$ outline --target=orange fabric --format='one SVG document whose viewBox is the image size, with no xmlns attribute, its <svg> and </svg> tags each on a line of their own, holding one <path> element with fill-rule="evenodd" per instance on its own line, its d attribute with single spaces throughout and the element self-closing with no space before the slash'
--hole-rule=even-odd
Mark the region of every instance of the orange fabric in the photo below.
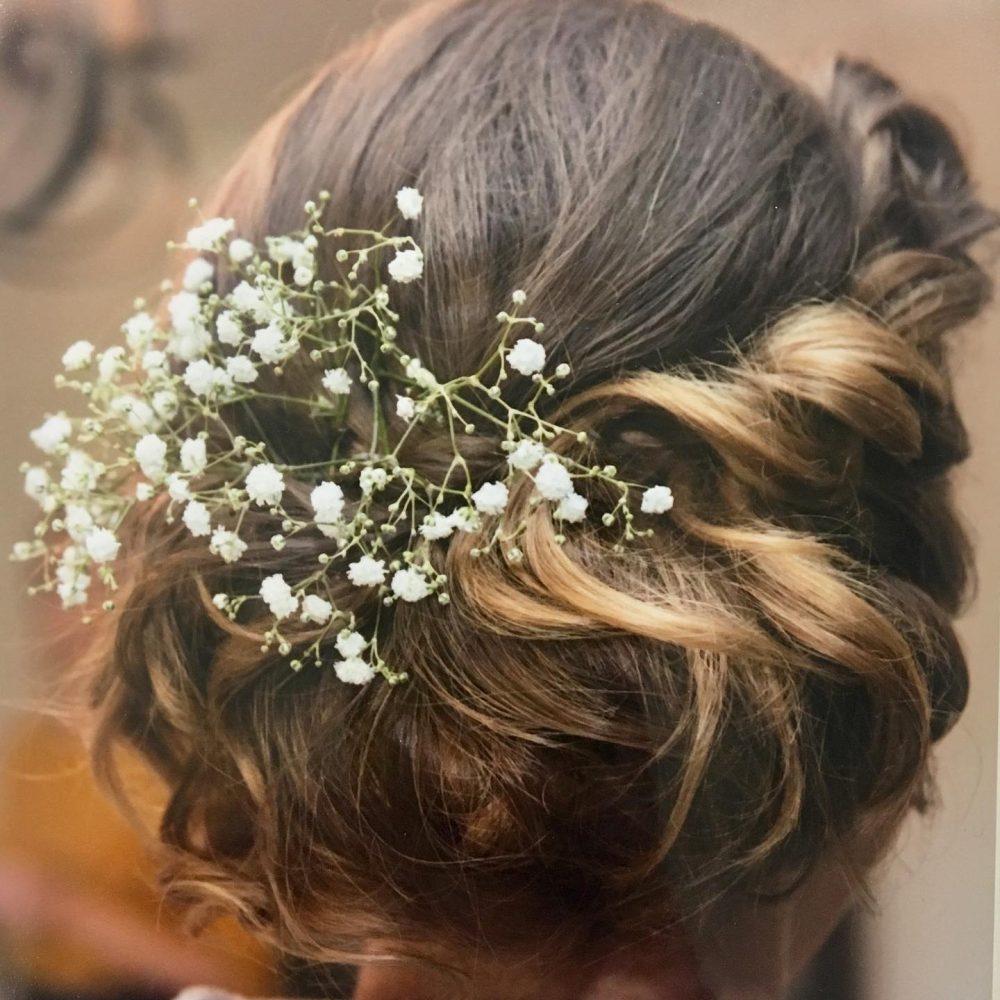
<svg viewBox="0 0 1000 1000">
<path fill-rule="evenodd" d="M 219 922 L 194 940 L 183 933 L 180 915 L 162 903 L 154 887 L 154 873 L 139 836 L 97 789 L 82 747 L 74 736 L 53 720 L 37 717 L 18 727 L 11 736 L 0 773 L 0 858 L 34 868 L 75 895 L 122 916 L 162 944 L 165 940 L 190 955 L 192 950 L 227 970 L 225 987 L 253 996 L 274 995 L 277 987 L 272 956 L 233 922 Z M 32 927 L 29 919 L 26 926 L 0 930 L 6 938 L 7 951 L 26 976 L 48 986 L 98 989 L 122 984 L 122 975 L 88 945 L 59 928 Z M 129 780 L 143 781 L 153 797 L 156 786 L 151 776 L 136 764 L 128 767 Z"/>
</svg>

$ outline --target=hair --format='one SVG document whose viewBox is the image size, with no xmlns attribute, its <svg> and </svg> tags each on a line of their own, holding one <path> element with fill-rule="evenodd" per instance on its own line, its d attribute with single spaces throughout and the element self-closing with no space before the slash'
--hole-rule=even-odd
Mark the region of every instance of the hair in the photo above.
<svg viewBox="0 0 1000 1000">
<path fill-rule="evenodd" d="M 953 724 L 967 697 L 967 668 L 951 622 L 970 592 L 971 550 L 952 501 L 949 472 L 970 451 L 949 376 L 949 332 L 981 310 L 992 286 L 968 248 L 999 220 L 976 199 L 961 155 L 946 125 L 871 66 L 839 58 L 823 94 L 807 92 L 723 30 L 632 0 L 466 0 L 421 9 L 334 59 L 260 132 L 222 186 L 217 206 L 251 240 L 297 227 L 304 200 L 329 190 L 328 219 L 348 228 L 379 224 L 401 185 L 418 186 L 427 206 L 412 230 L 428 259 L 424 282 L 397 290 L 398 341 L 443 378 L 471 372 L 496 348 L 496 313 L 523 287 L 551 357 L 573 361 L 572 383 L 546 405 L 593 436 L 593 461 L 614 464 L 633 481 L 670 483 L 677 505 L 653 538 L 621 555 L 598 524 L 572 531 L 562 546 L 546 509 L 515 490 L 510 501 L 529 521 L 522 563 L 470 558 L 474 535 L 434 542 L 434 560 L 450 577 L 451 604 L 396 605 L 380 645 L 411 680 L 353 688 L 322 668 L 293 672 L 273 649 L 262 653 L 256 621 L 230 622 L 210 601 L 215 589 L 253 594 L 265 574 L 302 575 L 336 544 L 316 533 L 274 551 L 266 513 L 246 520 L 247 555 L 227 567 L 178 527 L 137 513 L 131 550 L 138 561 L 92 684 L 95 766 L 114 785 L 114 747 L 137 747 L 170 790 L 160 828 L 167 890 L 190 906 L 227 909 L 284 950 L 321 960 L 357 960 L 374 951 L 455 960 L 474 949 L 652 933 L 732 892 L 771 896 L 790 891 L 831 851 L 862 881 L 911 809 L 932 799 L 929 746 Z M 259 398 L 224 411 L 234 433 L 263 434 L 277 462 L 322 462 L 341 426 Z M 346 429 L 362 452 L 373 415 L 370 395 L 351 397 Z M 467 439 L 484 482 L 504 466 L 500 440 Z M 432 469 L 446 446 L 428 430 L 403 459 Z M 376 599 L 355 591 L 344 597 L 363 621 Z"/>
</svg>

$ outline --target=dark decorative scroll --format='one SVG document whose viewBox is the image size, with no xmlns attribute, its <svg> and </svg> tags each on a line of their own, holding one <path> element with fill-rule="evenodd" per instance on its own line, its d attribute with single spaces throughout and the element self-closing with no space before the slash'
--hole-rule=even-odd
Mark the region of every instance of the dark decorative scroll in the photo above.
<svg viewBox="0 0 1000 1000">
<path fill-rule="evenodd" d="M 113 17 L 122 15 L 122 3 L 100 23 L 98 7 L 81 17 L 79 5 L 62 2 L 0 7 L 0 233 L 23 234 L 41 230 L 80 189 L 95 170 L 111 170 L 124 175 L 102 185 L 108 205 L 95 198 L 88 201 L 86 227 L 92 233 L 96 215 L 105 231 L 108 218 L 125 218 L 121 196 L 152 195 L 157 176 L 147 170 L 151 152 L 161 171 L 174 173 L 187 162 L 188 151 L 184 131 L 176 111 L 158 89 L 158 75 L 177 63 L 178 47 L 159 32 L 153 0 L 138 0 L 128 6 L 128 30 L 117 30 Z M 142 173 L 141 182 L 129 174 Z"/>
</svg>

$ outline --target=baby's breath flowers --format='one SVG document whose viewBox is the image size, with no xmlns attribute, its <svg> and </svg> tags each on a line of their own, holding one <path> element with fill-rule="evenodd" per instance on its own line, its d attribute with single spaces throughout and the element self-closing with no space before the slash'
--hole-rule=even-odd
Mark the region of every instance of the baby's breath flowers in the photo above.
<svg viewBox="0 0 1000 1000">
<path fill-rule="evenodd" d="M 432 548 L 458 533 L 477 533 L 473 559 L 497 549 L 510 563 L 519 561 L 528 515 L 544 504 L 558 525 L 557 543 L 588 516 L 590 486 L 602 494 L 600 525 L 620 532 L 616 546 L 650 532 L 635 527 L 632 507 L 641 490 L 640 513 L 665 514 L 674 504 L 669 486 L 626 483 L 612 466 L 586 465 L 552 442 L 587 441 L 587 434 L 547 421 L 538 407 L 571 372 L 568 363 L 553 366 L 540 339 L 544 324 L 519 312 L 529 298 L 522 289 L 512 292 L 510 310 L 498 314 L 497 348 L 476 373 L 445 380 L 398 345 L 392 287 L 422 279 L 424 255 L 412 237 L 378 230 L 344 230 L 323 225 L 328 195 L 306 204 L 304 229 L 255 244 L 237 234 L 234 219 L 210 218 L 189 230 L 183 248 L 193 252 L 177 290 L 165 282 L 163 309 L 153 309 L 140 299 L 122 329 L 125 342 L 102 351 L 81 339 L 65 350 L 57 386 L 78 390 L 86 400 L 85 415 L 49 414 L 30 434 L 41 460 L 23 466 L 26 492 L 42 509 L 34 540 L 16 544 L 11 558 L 40 561 L 41 581 L 32 590 L 56 593 L 66 608 L 90 608 L 95 582 L 105 589 L 104 607 L 112 607 L 122 530 L 134 508 L 162 497 L 162 515 L 219 560 L 212 605 L 231 619 L 262 626 L 262 650 L 275 650 L 296 669 L 327 664 L 345 684 L 365 684 L 378 674 L 393 684 L 406 677 L 380 653 L 394 604 L 449 600 L 447 576 L 437 571 Z M 260 398 L 304 410 L 333 428 L 346 427 L 346 410 L 359 394 L 367 394 L 374 408 L 371 440 L 333 448 L 328 461 L 306 465 L 289 464 L 266 443 L 233 435 L 226 410 Z M 312 533 L 319 554 L 313 571 L 291 559 L 285 572 L 230 575 L 254 543 L 280 552 Z M 452 448 L 445 473 L 430 477 L 403 462 L 408 437 L 427 429 Z M 473 433 L 491 436 L 506 456 L 487 477 L 476 475 L 460 441 Z M 399 190 L 395 204 L 403 221 L 420 219 L 425 201 L 417 188 Z M 316 276 L 319 241 L 329 243 L 338 276 L 331 280 Z M 529 488 L 528 513 L 514 513 L 510 498 Z M 504 396 L 512 372 L 520 377 L 517 406 Z M 297 391 L 283 391 L 285 368 L 295 364 Z M 221 295 L 214 287 L 224 273 L 231 291 Z M 236 593 L 217 588 L 218 581 L 237 580 Z M 269 524 L 274 526 L 250 535 L 248 522 Z"/>
<path fill-rule="evenodd" d="M 644 491 L 641 502 L 641 512 L 657 514 L 667 512 L 673 507 L 674 499 L 670 487 L 659 485 L 648 488 Z"/>
<path fill-rule="evenodd" d="M 419 217 L 421 213 L 423 204 L 423 198 L 419 191 L 412 187 L 403 187 L 397 192 L 396 199 L 397 206 L 402 216 L 408 220 L 413 220 Z"/>
<path fill-rule="evenodd" d="M 508 353 L 507 362 L 510 366 L 524 375 L 529 376 L 542 371 L 546 360 L 546 353 L 544 347 L 534 339 L 520 337 Z"/>
<path fill-rule="evenodd" d="M 81 340 L 72 344 L 64 353 L 62 359 L 63 368 L 67 371 L 79 371 L 89 366 L 94 358 L 95 348 L 93 344 L 85 340 Z"/>
<path fill-rule="evenodd" d="M 388 271 L 391 278 L 399 283 L 409 283 L 419 279 L 422 275 L 424 266 L 422 252 L 418 249 L 404 249 L 398 251 L 393 259 L 389 262 Z"/>
</svg>

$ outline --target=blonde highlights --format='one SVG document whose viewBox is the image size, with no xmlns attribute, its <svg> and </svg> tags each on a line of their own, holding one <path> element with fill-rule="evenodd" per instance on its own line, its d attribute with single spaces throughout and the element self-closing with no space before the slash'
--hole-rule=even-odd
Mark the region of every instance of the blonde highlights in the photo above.
<svg viewBox="0 0 1000 1000">
<path fill-rule="evenodd" d="M 528 947 L 542 938 L 561 955 L 592 939 L 658 932 L 726 893 L 781 894 L 834 850 L 860 883 L 908 810 L 932 796 L 929 746 L 952 725 L 966 700 L 967 670 L 950 621 L 967 595 L 972 555 L 951 499 L 949 472 L 969 448 L 952 393 L 946 334 L 987 302 L 991 282 L 967 251 L 997 220 L 976 198 L 948 129 L 869 66 L 841 61 L 821 102 L 721 31 L 677 18 L 651 2 L 467 0 L 428 11 L 329 66 L 253 145 L 224 187 L 221 207 L 250 237 L 282 229 L 310 192 L 326 187 L 342 225 L 360 224 L 406 182 L 423 190 L 428 208 L 415 233 L 429 260 L 425 285 L 402 295 L 399 340 L 444 376 L 473 370 L 494 345 L 495 315 L 518 286 L 537 304 L 551 358 L 573 360 L 574 383 L 551 400 L 551 415 L 590 433 L 593 462 L 613 464 L 631 481 L 669 481 L 677 500 L 668 524 L 636 549 L 620 553 L 600 525 L 562 526 L 515 488 L 509 504 L 529 521 L 521 562 L 471 557 L 476 537 L 458 533 L 434 549 L 450 581 L 451 605 L 396 606 L 383 642 L 411 681 L 350 691 L 321 669 L 293 674 L 261 646 L 255 620 L 230 621 L 211 604 L 213 592 L 253 588 L 267 572 L 297 572 L 331 544 L 317 535 L 275 553 L 265 515 L 246 524 L 250 549 L 238 568 L 221 568 L 178 531 L 137 521 L 131 549 L 138 563 L 93 686 L 96 764 L 113 783 L 112 748 L 124 740 L 146 754 L 172 790 L 160 827 L 168 891 L 196 907 L 228 909 L 283 948 L 319 960 L 360 960 L 373 949 L 457 965 L 478 948 Z M 263 402 L 231 413 L 233 434 L 252 426 L 277 453 L 310 463 L 326 454 L 321 426 Z M 484 482 L 507 460 L 499 442 L 484 438 L 471 449 Z M 358 399 L 347 418 L 362 450 L 372 414 Z M 440 462 L 440 447 L 427 435 L 406 458 L 415 465 Z"/>
</svg>

